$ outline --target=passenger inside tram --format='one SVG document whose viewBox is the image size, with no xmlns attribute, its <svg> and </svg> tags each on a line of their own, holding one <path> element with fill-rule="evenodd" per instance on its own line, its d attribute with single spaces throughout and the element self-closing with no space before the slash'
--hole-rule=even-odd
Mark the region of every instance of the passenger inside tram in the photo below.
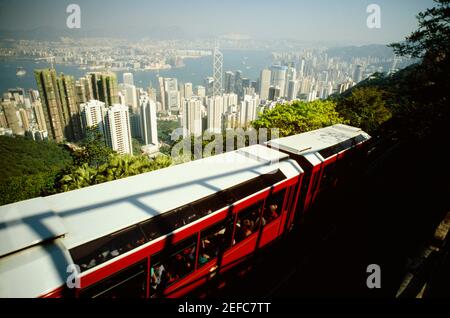
<svg viewBox="0 0 450 318">
<path fill-rule="evenodd" d="M 163 279 L 166 273 L 166 271 L 163 264 L 159 264 L 154 267 L 151 267 L 151 286 L 154 291 L 157 291 L 163 281 Z"/>
<path fill-rule="evenodd" d="M 267 207 L 264 211 L 264 219 L 265 219 L 267 223 L 269 223 L 279 217 L 279 212 L 278 205 L 276 204 L 271 204 L 267 210 Z"/>
</svg>

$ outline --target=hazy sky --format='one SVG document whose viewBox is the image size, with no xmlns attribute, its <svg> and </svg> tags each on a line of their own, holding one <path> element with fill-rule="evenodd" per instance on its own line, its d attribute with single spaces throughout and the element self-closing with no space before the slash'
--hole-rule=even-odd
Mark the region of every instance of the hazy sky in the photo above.
<svg viewBox="0 0 450 318">
<path fill-rule="evenodd" d="M 65 28 L 67 16 L 66 8 L 69 3 L 80 4 L 82 28 L 86 30 L 99 29 L 122 30 L 134 29 L 147 30 L 153 28 L 180 27 L 187 35 L 195 36 L 204 35 L 220 35 L 230 33 L 245 34 L 255 38 L 293 38 L 308 41 L 338 41 L 366 43 L 385 43 L 401 40 L 417 27 L 416 14 L 434 5 L 433 0 L 219 0 L 70 0 L 0 0 L 0 29 L 17 30 L 31 29 L 42 26 Z M 381 6 L 381 29 L 369 29 L 366 25 L 367 14 L 366 9 L 371 2 Z"/>
</svg>

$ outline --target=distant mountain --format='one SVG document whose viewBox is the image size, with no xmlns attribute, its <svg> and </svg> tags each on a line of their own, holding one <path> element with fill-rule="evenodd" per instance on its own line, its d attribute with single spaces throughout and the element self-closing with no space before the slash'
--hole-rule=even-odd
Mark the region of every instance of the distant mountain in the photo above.
<svg viewBox="0 0 450 318">
<path fill-rule="evenodd" d="M 66 28 L 62 29 L 44 26 L 29 30 L 0 30 L 0 39 L 16 39 L 27 40 L 50 41 L 57 41 L 62 37 L 76 38 L 95 37 L 123 38 L 126 39 L 135 40 L 144 38 L 157 40 L 164 39 L 170 40 L 177 39 L 183 39 L 188 38 L 187 34 L 179 27 L 175 26 L 171 27 L 159 27 L 137 28 L 130 28 L 118 30 L 102 29 L 88 29 L 84 28 L 78 29 L 70 29 Z"/>
<path fill-rule="evenodd" d="M 365 57 L 369 56 L 383 58 L 390 58 L 394 56 L 393 49 L 385 45 L 372 44 L 374 45 L 355 46 L 337 47 L 330 48 L 326 51 L 329 57 L 338 57 L 342 59 L 350 59 L 354 57 L 358 58 L 359 57 Z"/>
</svg>

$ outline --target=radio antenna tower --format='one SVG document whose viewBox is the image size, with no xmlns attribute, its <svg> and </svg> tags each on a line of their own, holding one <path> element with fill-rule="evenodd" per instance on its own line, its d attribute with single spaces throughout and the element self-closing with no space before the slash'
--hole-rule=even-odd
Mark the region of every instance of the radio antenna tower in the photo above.
<svg viewBox="0 0 450 318">
<path fill-rule="evenodd" d="M 213 87 L 213 96 L 217 96 L 222 94 L 222 89 L 223 67 L 223 55 L 219 50 L 218 40 L 217 42 L 216 40 L 215 45 L 213 52 L 213 80 L 214 78 Z"/>
</svg>

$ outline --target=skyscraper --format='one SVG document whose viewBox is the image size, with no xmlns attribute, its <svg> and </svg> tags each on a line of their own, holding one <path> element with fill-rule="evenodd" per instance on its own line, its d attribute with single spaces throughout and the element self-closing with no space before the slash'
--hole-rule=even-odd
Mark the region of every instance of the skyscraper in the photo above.
<svg viewBox="0 0 450 318">
<path fill-rule="evenodd" d="M 130 112 L 129 114 L 130 118 L 130 122 L 131 136 L 132 138 L 136 138 L 140 139 L 143 137 L 142 134 L 142 129 L 141 120 L 142 122 L 141 114 L 139 113 L 134 113 Z"/>
<path fill-rule="evenodd" d="M 165 93 L 164 82 L 164 78 L 162 77 L 158 77 L 159 89 L 157 96 L 157 102 L 158 100 L 161 104 L 161 110 L 165 111 L 166 110 L 165 99 Z"/>
<path fill-rule="evenodd" d="M 167 110 L 171 112 L 176 112 L 180 111 L 180 94 L 178 90 L 169 90 L 171 91 L 166 91 L 165 96 Z"/>
<path fill-rule="evenodd" d="M 206 90 L 204 86 L 200 86 L 200 85 L 196 87 L 196 96 L 201 97 L 205 97 L 206 95 Z"/>
<path fill-rule="evenodd" d="M 219 50 L 217 44 L 213 52 L 213 90 L 212 95 L 216 95 L 217 96 L 222 94 L 222 90 L 223 86 L 222 84 L 223 80 L 223 56 L 221 52 Z"/>
<path fill-rule="evenodd" d="M 182 97 L 186 98 L 190 98 L 193 94 L 193 88 L 192 83 L 185 83 L 184 86 L 184 96 Z"/>
<path fill-rule="evenodd" d="M 235 93 L 241 98 L 243 97 L 243 93 L 242 78 L 242 71 L 238 70 L 235 73 Z"/>
<path fill-rule="evenodd" d="M 45 118 L 41 102 L 39 100 L 35 100 L 32 104 L 32 110 L 33 108 L 35 118 L 38 125 L 39 130 L 43 131 L 47 131 L 46 121 Z"/>
<path fill-rule="evenodd" d="M 64 139 L 64 121 L 61 102 L 58 89 L 56 71 L 53 69 L 43 69 L 39 70 L 35 70 L 35 77 L 41 98 L 49 139 L 55 140 L 57 142 L 62 142 Z"/>
<path fill-rule="evenodd" d="M 178 90 L 178 82 L 176 78 L 164 78 L 162 82 L 163 84 L 164 89 L 162 93 L 164 94 L 164 98 L 162 99 L 164 102 L 164 106 L 166 111 L 177 112 L 180 110 L 180 94 Z M 160 83 L 161 85 L 161 80 Z"/>
<path fill-rule="evenodd" d="M 202 132 L 202 114 L 201 110 L 202 106 L 202 98 L 197 96 L 190 97 L 192 98 L 184 100 L 184 105 L 182 121 L 183 133 L 183 137 L 187 137 L 191 135 L 197 136 L 201 136 Z"/>
<path fill-rule="evenodd" d="M 284 66 L 275 65 L 271 67 L 271 85 L 273 86 L 277 86 L 279 87 L 281 96 L 285 97 L 286 85 L 287 68 L 288 67 Z"/>
<path fill-rule="evenodd" d="M 280 96 L 280 88 L 277 86 L 270 86 L 269 91 L 269 100 L 273 101 L 277 100 Z"/>
<path fill-rule="evenodd" d="M 123 83 L 125 84 L 134 85 L 134 81 L 133 74 L 131 73 L 123 73 Z"/>
<path fill-rule="evenodd" d="M 295 99 L 296 99 L 298 91 L 298 81 L 296 80 L 290 80 L 288 86 L 288 91 L 287 98 L 290 102 L 291 101 Z"/>
<path fill-rule="evenodd" d="M 259 104 L 259 96 L 256 94 L 253 95 L 246 95 L 245 94 L 244 99 L 241 103 L 239 111 L 239 123 L 241 127 L 248 127 L 250 123 L 256 119 L 257 113 L 257 107 Z"/>
<path fill-rule="evenodd" d="M 269 91 L 271 78 L 271 71 L 268 69 L 263 69 L 261 72 L 259 84 L 260 84 L 259 90 L 261 100 L 267 100 L 269 95 Z"/>
<path fill-rule="evenodd" d="M 230 106 L 237 106 L 238 102 L 238 97 L 236 94 L 232 93 L 228 94 L 224 94 L 223 97 L 223 105 L 224 111 L 228 110 Z"/>
<path fill-rule="evenodd" d="M 221 96 L 213 96 L 207 99 L 207 130 L 213 133 L 220 133 L 222 129 L 222 116 L 224 112 L 224 102 L 223 104 L 224 98 Z"/>
<path fill-rule="evenodd" d="M 129 113 L 128 107 L 124 105 L 116 104 L 106 109 L 105 120 L 105 138 L 108 145 L 115 151 L 121 154 L 133 154 L 132 147 L 131 131 Z"/>
<path fill-rule="evenodd" d="M 119 103 L 119 94 L 117 79 L 115 74 L 110 72 L 103 72 L 105 73 L 97 72 L 92 72 L 87 75 L 91 83 L 93 94 L 93 99 L 99 100 L 103 102 L 108 106 Z"/>
<path fill-rule="evenodd" d="M 157 122 L 156 111 L 156 103 L 152 100 L 147 97 L 143 97 L 140 101 L 141 116 L 141 120 L 142 138 L 145 145 L 153 145 L 158 146 Z"/>
<path fill-rule="evenodd" d="M 29 130 L 30 128 L 30 123 L 27 112 L 25 109 L 21 108 L 19 110 L 19 114 L 22 124 L 22 128 L 25 130 Z"/>
<path fill-rule="evenodd" d="M 22 135 L 24 132 L 20 124 L 20 123 L 16 108 L 16 103 L 13 101 L 7 100 L 5 100 L 1 102 L 1 107 L 3 110 L 4 116 L 5 116 L 8 128 L 10 128 L 15 135 Z"/>
<path fill-rule="evenodd" d="M 81 116 L 84 129 L 91 128 L 97 128 L 100 133 L 105 134 L 104 128 L 105 130 L 104 123 L 104 118 L 106 111 L 105 103 L 101 102 L 97 100 L 90 100 L 89 102 L 80 104 Z"/>
<path fill-rule="evenodd" d="M 59 93 L 64 125 L 64 136 L 69 140 L 74 141 L 81 140 L 83 136 L 80 118 L 80 113 L 76 94 L 75 89 L 75 82 L 73 77 L 62 74 L 57 77 L 57 81 Z"/>
<path fill-rule="evenodd" d="M 299 64 L 299 77 L 300 79 L 303 78 L 304 74 L 305 66 L 305 60 L 306 59 L 302 58 Z"/>
<path fill-rule="evenodd" d="M 355 83 L 359 83 L 362 79 L 363 75 L 362 65 L 358 65 L 360 64 L 356 65 L 355 70 L 354 77 L 354 81 Z"/>
<path fill-rule="evenodd" d="M 137 110 L 138 106 L 138 102 L 137 91 L 135 86 L 131 84 L 123 84 L 123 91 L 126 105 L 130 107 L 135 113 Z"/>
<path fill-rule="evenodd" d="M 214 95 L 214 78 L 212 77 L 206 77 L 204 80 L 204 86 L 206 90 L 206 96 L 210 96 Z"/>
<path fill-rule="evenodd" d="M 225 72 L 225 83 L 224 88 L 226 93 L 234 93 L 235 91 L 235 76 L 233 72 L 229 71 Z"/>
</svg>

